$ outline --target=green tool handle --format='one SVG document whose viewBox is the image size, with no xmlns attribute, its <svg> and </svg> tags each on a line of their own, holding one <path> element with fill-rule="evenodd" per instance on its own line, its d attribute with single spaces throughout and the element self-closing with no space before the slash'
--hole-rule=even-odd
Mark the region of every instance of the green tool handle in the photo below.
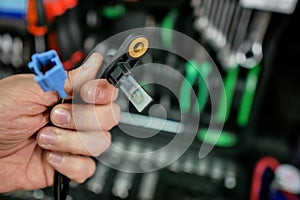
<svg viewBox="0 0 300 200">
<path fill-rule="evenodd" d="M 216 121 L 219 123 L 225 123 L 228 119 L 230 112 L 234 94 L 235 89 L 239 72 L 239 66 L 234 66 L 236 67 L 232 67 L 228 72 L 224 81 L 224 91 L 221 96 L 219 106 L 216 115 Z"/>
<path fill-rule="evenodd" d="M 261 67 L 260 63 L 249 69 L 246 79 L 245 88 L 242 98 L 238 113 L 237 120 L 238 125 L 242 127 L 246 126 L 248 124 L 250 116 L 251 110 L 253 106 L 254 99 L 257 86 L 260 72 L 261 71 Z"/>
</svg>

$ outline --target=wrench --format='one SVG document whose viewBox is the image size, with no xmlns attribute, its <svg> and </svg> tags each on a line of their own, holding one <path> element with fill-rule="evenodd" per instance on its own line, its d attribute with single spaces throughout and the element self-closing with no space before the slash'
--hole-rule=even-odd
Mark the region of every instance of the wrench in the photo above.
<svg viewBox="0 0 300 200">
<path fill-rule="evenodd" d="M 243 8 L 239 7 L 241 8 L 241 12 L 239 21 L 236 27 L 235 32 L 230 32 L 232 33 L 230 36 L 229 41 L 232 41 L 228 47 L 228 49 L 225 49 L 225 67 L 231 67 L 236 66 L 237 63 L 236 58 L 236 52 L 238 48 L 243 41 L 246 35 L 248 28 L 250 20 L 252 14 L 252 10 L 250 9 Z"/>
<path fill-rule="evenodd" d="M 203 1 L 199 13 L 200 14 L 196 20 L 195 20 L 194 28 L 200 32 L 204 32 L 203 31 L 208 25 L 208 19 L 209 15 L 212 5 L 212 0 L 201 0 Z"/>
<path fill-rule="evenodd" d="M 227 75 L 224 83 L 225 89 L 225 93 L 223 93 L 221 97 L 220 106 L 216 116 L 216 119 L 221 122 L 225 119 L 227 121 L 230 113 L 234 92 L 236 86 L 239 70 L 238 64 L 235 57 L 237 49 L 244 39 L 248 29 L 250 20 L 252 14 L 252 10 L 243 8 L 240 7 L 241 13 L 239 16 L 239 20 L 237 24 L 235 29 L 234 29 L 230 30 L 230 36 L 229 34 L 230 43 L 228 43 L 227 47 L 224 51 L 221 58 L 223 62 L 223 66 L 228 69 Z M 224 103 L 221 102 L 225 102 L 226 107 L 224 107 Z M 233 30 L 236 32 L 234 34 Z M 226 110 L 227 108 L 227 112 L 225 112 Z"/>
<path fill-rule="evenodd" d="M 211 42 L 212 39 L 214 39 L 214 35 L 213 37 L 214 31 L 214 25 L 216 18 L 217 20 L 217 16 L 219 9 L 220 1 L 222 2 L 222 0 L 218 0 L 214 0 L 213 3 L 210 14 L 208 20 L 208 26 L 207 26 L 203 35 L 203 37 L 207 42 Z"/>
<path fill-rule="evenodd" d="M 247 33 L 247 31 L 249 27 L 250 19 L 252 14 L 252 10 L 251 9 L 243 8 L 239 24 L 237 28 L 237 29 L 233 42 L 232 46 L 232 50 L 236 51 L 240 45 L 244 40 Z"/>
<path fill-rule="evenodd" d="M 199 16 L 201 12 L 201 8 L 203 3 L 203 0 L 192 0 L 191 3 L 191 5 L 194 9 L 194 16 Z"/>
<path fill-rule="evenodd" d="M 221 47 L 221 45 L 217 39 L 222 36 L 219 35 L 223 32 L 222 31 L 223 27 L 225 22 L 227 13 L 228 13 L 229 5 L 230 1 L 228 0 L 221 0 L 220 3 L 219 8 L 217 12 L 217 16 L 215 21 L 214 24 L 212 36 L 211 43 L 212 47 L 216 50 L 219 50 Z"/>
<path fill-rule="evenodd" d="M 226 44 L 227 44 L 228 38 L 228 34 L 232 20 L 234 16 L 234 13 L 236 5 L 235 0 L 227 0 L 228 4 L 227 3 L 228 8 L 224 7 L 225 12 L 224 13 L 222 19 L 220 23 L 221 25 L 218 36 L 216 38 L 216 42 L 219 49 L 220 50 L 224 49 Z"/>
<path fill-rule="evenodd" d="M 271 18 L 271 14 L 270 12 L 262 11 L 256 11 L 250 29 L 250 31 L 245 41 L 239 47 L 236 55 L 236 59 L 240 66 L 247 68 L 252 68 L 255 66 L 262 60 L 263 56 L 262 45 L 265 34 Z"/>
<path fill-rule="evenodd" d="M 235 60 L 234 59 L 233 60 L 231 55 L 233 43 L 234 41 L 234 37 L 237 31 L 238 27 L 241 22 L 240 18 L 242 13 L 242 9 L 238 4 L 235 8 L 233 18 L 231 24 L 230 24 L 226 39 L 226 44 L 222 50 L 220 51 L 218 56 L 220 60 L 225 68 L 229 68 L 235 66 L 236 64 Z"/>
<path fill-rule="evenodd" d="M 212 45 L 213 45 L 215 49 L 219 50 L 225 46 L 226 42 L 225 33 L 224 34 L 225 25 L 227 21 L 231 21 L 232 13 L 232 11 L 230 14 L 230 10 L 234 10 L 230 8 L 232 8 L 231 1 L 229 0 L 225 0 L 224 2 L 223 11 L 220 19 L 218 23 L 216 33 L 215 40 L 212 41 Z M 234 7 L 234 4 L 233 5 Z"/>
</svg>

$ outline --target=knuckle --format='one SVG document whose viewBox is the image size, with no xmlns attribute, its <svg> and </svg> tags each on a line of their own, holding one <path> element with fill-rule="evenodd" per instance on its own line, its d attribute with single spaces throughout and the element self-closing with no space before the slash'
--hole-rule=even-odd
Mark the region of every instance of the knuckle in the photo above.
<svg viewBox="0 0 300 200">
<path fill-rule="evenodd" d="M 68 137 L 67 151 L 70 153 L 77 153 L 78 149 L 78 145 L 76 141 L 76 139 L 73 135 L 73 137 Z"/>
<path fill-rule="evenodd" d="M 119 122 L 121 118 L 120 109 L 120 107 L 118 105 L 114 104 L 112 104 L 112 109 L 110 111 L 111 119 L 108 124 L 107 129 L 108 130 L 109 130 L 116 126 Z"/>
<path fill-rule="evenodd" d="M 101 145 L 96 146 L 98 147 L 93 153 L 92 151 L 92 156 L 97 157 L 99 156 L 110 147 L 111 143 L 111 134 L 109 132 L 103 133 L 104 137 L 103 138 L 103 144 Z"/>
<path fill-rule="evenodd" d="M 91 177 L 92 175 L 93 177 L 93 173 L 94 174 L 96 170 L 96 166 L 94 162 L 92 162 L 92 164 L 87 168 L 89 169 L 85 171 L 87 171 L 87 178 Z"/>
<path fill-rule="evenodd" d="M 96 157 L 100 156 L 103 152 L 103 149 L 101 148 L 99 148 L 93 152 L 91 152 L 91 156 Z"/>
<path fill-rule="evenodd" d="M 71 179 L 75 182 L 79 183 L 83 183 L 90 177 L 95 173 L 96 167 L 94 162 L 90 162 L 92 163 L 88 163 L 90 164 L 85 166 L 87 167 L 80 168 L 78 171 L 76 171 L 77 176 L 76 176 L 72 178 Z"/>
</svg>

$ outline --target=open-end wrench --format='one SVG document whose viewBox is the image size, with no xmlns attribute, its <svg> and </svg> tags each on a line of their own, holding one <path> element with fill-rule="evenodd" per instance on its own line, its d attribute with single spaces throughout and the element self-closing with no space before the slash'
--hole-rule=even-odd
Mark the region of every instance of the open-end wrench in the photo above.
<svg viewBox="0 0 300 200">
<path fill-rule="evenodd" d="M 200 14 L 195 21 L 194 25 L 195 29 L 199 31 L 199 32 L 203 32 L 208 25 L 208 21 L 209 15 L 212 5 L 212 0 L 201 0 L 203 1 L 200 9 L 199 14 Z"/>
<path fill-rule="evenodd" d="M 238 5 L 236 13 L 240 10 L 240 15 L 236 15 L 234 19 L 232 28 L 229 35 L 229 43 L 227 43 L 226 48 L 222 53 L 220 58 L 223 66 L 227 70 L 227 74 L 224 82 L 225 92 L 221 96 L 220 104 L 218 112 L 216 114 L 216 120 L 219 122 L 224 122 L 228 120 L 229 115 L 231 108 L 238 76 L 239 70 L 238 64 L 235 58 L 235 54 L 238 46 L 244 39 L 247 32 L 249 23 L 251 16 L 252 10 L 242 8 Z M 236 25 L 235 20 L 237 16 L 239 17 Z"/>
<path fill-rule="evenodd" d="M 258 64 L 262 59 L 263 55 L 262 46 L 263 40 L 271 17 L 271 13 L 266 11 L 256 11 L 251 24 L 249 33 L 246 39 L 240 46 L 236 54 L 236 59 L 240 66 L 247 68 L 252 68 Z"/>
<path fill-rule="evenodd" d="M 240 17 L 235 33 L 230 35 L 231 37 L 229 41 L 232 41 L 228 49 L 225 49 L 225 55 L 224 53 L 225 63 L 224 61 L 225 67 L 232 67 L 236 66 L 237 62 L 236 61 L 236 53 L 238 48 L 241 44 L 245 38 L 249 25 L 250 20 L 252 13 L 252 9 L 242 8 Z"/>
<path fill-rule="evenodd" d="M 201 9 L 203 2 L 203 0 L 192 0 L 191 3 L 191 5 L 194 9 L 194 16 L 199 16 L 201 13 Z"/>
<path fill-rule="evenodd" d="M 214 41 L 213 39 L 213 46 L 218 50 L 223 49 L 226 44 L 226 40 L 227 34 L 232 18 L 234 10 L 234 7 L 235 5 L 233 0 L 226 0 L 228 1 L 224 1 L 224 5 L 223 10 L 220 21 L 219 22 L 219 27 L 218 25 L 216 36 Z"/>
<path fill-rule="evenodd" d="M 216 19 L 217 21 L 218 12 L 220 12 L 219 9 L 221 2 L 223 2 L 223 0 L 214 0 L 213 3 L 212 7 L 208 20 L 208 25 L 204 32 L 203 37 L 207 42 L 211 43 L 211 40 L 214 39 L 215 25 Z"/>
<path fill-rule="evenodd" d="M 226 44 L 219 52 L 218 58 L 219 58 L 224 68 L 230 68 L 237 65 L 236 64 L 235 59 L 232 59 L 231 52 L 232 54 L 232 47 L 234 42 L 234 38 L 236 34 L 239 24 L 242 23 L 241 17 L 242 13 L 242 9 L 240 5 L 236 5 L 234 12 L 234 15 L 228 31 L 227 37 Z"/>
<path fill-rule="evenodd" d="M 213 48 L 217 51 L 221 48 L 222 45 L 216 40 L 220 37 L 223 37 L 219 35 L 221 35 L 224 28 L 224 22 L 225 24 L 227 13 L 228 15 L 230 1 L 228 0 L 221 0 L 219 6 L 216 19 L 213 25 L 213 33 L 211 38 L 212 38 L 210 42 Z"/>
<path fill-rule="evenodd" d="M 236 57 L 238 64 L 242 67 L 248 68 L 248 72 L 245 80 L 245 84 L 242 97 L 241 99 L 240 106 L 238 111 L 237 120 L 238 125 L 243 127 L 247 125 L 249 121 L 255 95 L 260 72 L 262 67 L 260 63 L 263 56 L 262 47 L 263 39 L 265 35 L 271 16 L 271 12 L 260 11 L 256 11 L 254 16 L 250 27 L 249 28 L 250 30 L 246 39 L 241 45 L 237 52 Z"/>
<path fill-rule="evenodd" d="M 233 53 L 236 53 L 236 51 L 240 45 L 245 39 L 245 37 L 247 33 L 249 27 L 251 15 L 252 15 L 252 11 L 251 9 L 243 8 L 242 11 L 239 24 L 237 28 L 236 33 L 234 37 L 232 45 L 232 49 Z"/>
</svg>

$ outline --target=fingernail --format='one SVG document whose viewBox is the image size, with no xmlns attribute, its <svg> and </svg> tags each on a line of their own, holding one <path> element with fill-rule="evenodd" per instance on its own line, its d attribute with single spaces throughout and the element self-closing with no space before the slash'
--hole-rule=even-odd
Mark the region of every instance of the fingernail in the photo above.
<svg viewBox="0 0 300 200">
<path fill-rule="evenodd" d="M 69 123 L 70 121 L 71 116 L 68 110 L 62 109 L 64 108 L 59 108 L 55 110 L 54 109 L 53 116 L 54 123 L 61 125 L 64 125 Z"/>
<path fill-rule="evenodd" d="M 39 137 L 39 143 L 42 145 L 50 145 L 54 144 L 56 138 L 56 134 L 52 131 L 47 130 L 43 132 L 42 132 Z"/>
<path fill-rule="evenodd" d="M 55 152 L 51 152 L 49 155 L 48 160 L 49 162 L 55 164 L 59 164 L 62 160 L 63 158 L 61 153 Z"/>
<path fill-rule="evenodd" d="M 88 90 L 88 97 L 87 95 L 89 102 L 93 102 L 97 99 L 101 98 L 101 97 L 103 93 L 103 92 L 98 86 L 91 88 Z"/>
</svg>

